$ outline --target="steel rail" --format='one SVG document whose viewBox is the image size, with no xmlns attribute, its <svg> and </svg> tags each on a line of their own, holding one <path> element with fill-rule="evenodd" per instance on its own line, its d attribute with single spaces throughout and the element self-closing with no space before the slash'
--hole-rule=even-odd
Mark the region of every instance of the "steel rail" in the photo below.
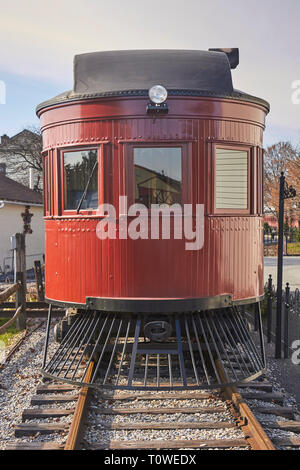
<svg viewBox="0 0 300 470">
<path fill-rule="evenodd" d="M 245 436 L 245 443 L 253 450 L 276 450 L 275 446 L 268 437 L 248 406 L 244 401 L 235 386 L 227 386 L 222 392 L 223 396 L 227 401 L 230 407 L 230 410 L 236 421 L 236 425 L 241 429 Z M 78 401 L 75 410 L 73 420 L 70 427 L 64 450 L 79 450 L 82 445 L 81 439 L 88 409 L 90 387 L 85 386 L 80 390 Z M 136 441 L 136 448 L 173 448 L 170 442 L 167 444 L 154 442 L 147 443 L 146 447 L 142 441 Z M 226 376 L 220 361 L 216 360 L 215 365 L 221 381 L 226 381 Z M 112 447 L 108 446 L 108 448 L 125 448 L 131 448 L 130 444 L 116 441 L 111 443 Z M 85 380 L 87 380 L 92 376 L 94 363 L 91 363 L 85 375 Z M 95 448 L 106 448 L 106 444 L 97 443 Z M 117 396 L 107 397 L 103 396 L 103 399 L 117 399 Z M 225 439 L 223 446 L 230 445 Z M 163 428 L 167 423 L 163 423 L 158 428 Z M 141 409 L 140 412 L 147 412 Z M 124 410 L 128 413 L 131 410 Z M 164 411 L 160 409 L 160 414 Z M 111 412 L 117 413 L 117 410 Z M 190 440 L 188 445 L 191 446 Z M 153 423 L 149 425 L 153 427 Z M 164 410 L 167 412 L 171 410 Z"/>
<path fill-rule="evenodd" d="M 228 386 L 224 388 L 223 393 L 226 399 L 230 402 L 231 410 L 237 419 L 239 426 L 244 433 L 247 440 L 252 450 L 276 450 L 275 446 L 267 435 L 249 407 L 245 402 L 235 386 Z M 217 359 L 216 366 L 221 379 L 225 383 L 226 381 L 226 377 L 221 363 Z"/>
<path fill-rule="evenodd" d="M 87 386 L 83 386 L 80 391 L 73 418 L 64 448 L 64 450 L 79 450 L 81 446 L 81 442 L 82 434 L 83 429 L 88 410 L 88 405 L 90 394 L 91 389 Z M 83 379 L 90 382 L 92 375 L 94 366 L 94 362 L 91 362 Z"/>
<path fill-rule="evenodd" d="M 15 313 L 12 318 L 5 323 L 5 324 L 0 327 L 0 334 L 3 334 L 18 318 L 22 312 L 23 307 L 22 305 L 18 307 Z"/>
<path fill-rule="evenodd" d="M 196 429 L 230 429 L 239 428 L 244 435 L 237 438 L 224 436 L 220 438 L 206 439 L 184 439 L 176 440 L 149 439 L 129 440 L 118 439 L 105 442 L 100 438 L 98 442 L 89 443 L 83 440 L 84 425 L 88 424 L 86 419 L 89 406 L 89 392 L 90 388 L 85 385 L 79 390 L 79 394 L 71 394 L 61 395 L 61 392 L 73 392 L 75 388 L 61 384 L 40 385 L 36 395 L 31 400 L 31 405 L 51 405 L 51 403 L 61 403 L 77 401 L 77 405 L 73 408 L 35 408 L 24 410 L 22 417 L 23 422 L 15 430 L 15 437 L 34 435 L 38 433 L 45 435 L 62 432 L 69 432 L 65 445 L 59 441 L 23 442 L 8 443 L 6 449 L 15 450 L 78 450 L 83 448 L 90 449 L 115 449 L 180 449 L 184 448 L 203 449 L 222 448 L 231 449 L 236 447 L 251 450 L 277 450 L 267 436 L 240 395 L 234 387 L 227 386 L 222 396 L 219 392 L 216 396 L 209 393 L 193 394 L 189 391 L 181 395 L 180 393 L 170 395 L 174 399 L 194 399 L 199 400 L 199 405 L 190 407 L 150 407 L 144 405 L 140 407 L 135 403 L 130 403 L 128 407 L 111 406 L 107 409 L 102 403 L 99 408 L 93 406 L 93 411 L 100 414 L 113 415 L 129 415 L 134 414 L 167 415 L 180 413 L 191 414 L 199 413 L 199 420 L 190 422 L 184 421 L 155 420 L 139 421 L 132 420 L 124 422 L 102 423 L 104 430 L 119 431 L 141 430 Z M 110 406 L 116 400 L 128 401 L 143 400 L 163 400 L 169 398 L 169 393 L 165 392 L 161 395 L 136 395 L 133 391 L 126 395 L 114 393 L 112 396 L 103 394 L 99 396 L 100 401 L 109 400 Z M 64 416 L 73 415 L 73 420 L 70 426 L 63 423 L 50 422 L 24 423 L 27 419 Z M 300 439 L 294 438 L 278 437 L 273 441 L 276 446 L 291 447 L 300 447 Z M 229 410 L 232 418 L 224 421 L 201 421 L 201 414 L 228 413 Z M 279 429 L 290 430 L 300 429 L 300 422 L 292 421 L 277 423 Z M 222 398 L 223 406 L 216 402 L 215 406 L 206 407 L 203 401 L 214 397 L 218 400 Z M 87 372 L 91 377 L 93 372 L 91 363 Z M 261 389 L 260 383 L 251 386 Z M 265 389 L 267 383 L 263 383 L 261 387 Z M 267 396 L 269 401 L 275 397 Z M 222 370 L 219 376 L 222 380 Z M 278 429 L 274 424 L 273 428 Z"/>
</svg>

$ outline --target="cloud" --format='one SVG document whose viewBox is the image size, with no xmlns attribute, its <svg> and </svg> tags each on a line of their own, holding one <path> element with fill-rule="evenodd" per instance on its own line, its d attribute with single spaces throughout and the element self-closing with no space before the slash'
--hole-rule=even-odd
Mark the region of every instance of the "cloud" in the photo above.
<svg viewBox="0 0 300 470">
<path fill-rule="evenodd" d="M 300 78 L 298 46 L 300 7 L 300 0 L 287 0 L 284 5 L 281 0 L 233 0 L 213 0 L 209 1 L 189 0 L 150 0 L 113 0 L 109 3 L 105 0 L 54 0 L 48 2 L 12 0 L 1 5 L 1 24 L 0 33 L 1 49 L 0 80 L 2 71 L 54 83 L 61 84 L 61 91 L 69 87 L 72 80 L 72 68 L 73 56 L 78 53 L 102 50 L 157 48 L 206 49 L 210 47 L 240 47 L 240 66 L 234 73 L 235 87 L 267 99 L 271 104 L 271 113 L 267 122 L 273 126 L 284 126 L 298 130 L 300 107 L 291 103 L 291 83 Z"/>
</svg>

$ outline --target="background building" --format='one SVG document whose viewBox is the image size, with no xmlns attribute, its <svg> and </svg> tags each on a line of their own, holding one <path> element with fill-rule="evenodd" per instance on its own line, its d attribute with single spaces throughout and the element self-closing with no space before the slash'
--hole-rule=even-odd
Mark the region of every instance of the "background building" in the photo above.
<svg viewBox="0 0 300 470">
<path fill-rule="evenodd" d="M 41 190 L 42 186 L 42 140 L 39 129 L 24 129 L 24 130 L 15 135 L 10 137 L 5 134 L 0 137 L 0 164 L 6 166 L 6 175 L 10 178 L 32 189 Z"/>
<path fill-rule="evenodd" d="M 7 177 L 5 173 L 5 166 L 1 164 L 0 169 L 0 225 L 1 229 L 0 244 L 0 273 L 7 272 L 13 268 L 13 263 L 10 237 L 17 232 L 23 232 L 23 223 L 22 213 L 24 213 L 26 206 L 30 206 L 30 211 L 33 215 L 31 222 L 31 226 L 33 233 L 26 235 L 26 247 L 27 269 L 33 267 L 34 260 L 39 259 L 42 261 L 44 250 L 44 232 L 43 209 L 42 194 L 27 187 Z"/>
<path fill-rule="evenodd" d="M 269 227 L 273 228 L 277 230 L 278 230 L 278 220 L 276 216 L 274 214 L 270 213 L 265 213 L 264 218 L 264 223 L 268 223 Z M 297 214 L 286 215 L 285 213 L 285 221 L 289 226 L 291 228 L 299 229 L 299 220 Z"/>
</svg>

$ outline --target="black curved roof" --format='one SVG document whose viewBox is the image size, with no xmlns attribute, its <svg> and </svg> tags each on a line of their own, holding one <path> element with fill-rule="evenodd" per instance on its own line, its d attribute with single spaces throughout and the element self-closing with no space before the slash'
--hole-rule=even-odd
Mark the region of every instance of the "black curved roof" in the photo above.
<svg viewBox="0 0 300 470">
<path fill-rule="evenodd" d="M 111 96 L 143 96 L 148 94 L 148 90 L 154 85 L 159 84 L 165 86 L 169 95 L 215 96 L 256 102 L 269 109 L 268 103 L 263 100 L 233 89 L 231 70 L 238 65 L 238 49 L 224 50 L 213 50 L 208 51 L 186 50 L 133 50 L 98 52 L 76 55 L 74 59 L 74 89 L 61 94 L 56 97 L 37 106 L 37 112 L 49 105 L 83 99 Z"/>
</svg>

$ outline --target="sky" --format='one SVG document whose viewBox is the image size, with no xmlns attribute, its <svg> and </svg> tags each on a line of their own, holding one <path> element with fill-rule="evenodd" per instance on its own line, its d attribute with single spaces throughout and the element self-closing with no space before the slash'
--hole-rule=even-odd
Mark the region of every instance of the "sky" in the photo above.
<svg viewBox="0 0 300 470">
<path fill-rule="evenodd" d="M 71 88 L 73 79 L 73 56 L 79 53 L 107 50 L 136 49 L 197 49 L 206 50 L 211 47 L 240 47 L 240 64 L 233 74 L 233 81 L 236 88 L 265 99 L 271 103 L 271 112 L 268 117 L 265 135 L 265 146 L 281 141 L 290 141 L 296 145 L 300 143 L 300 105 L 292 102 L 292 84 L 300 78 L 300 57 L 299 34 L 300 0 L 292 0 L 176 0 L 55 0 L 42 2 L 35 0 L 0 0 L 0 135 L 6 134 L 12 136 L 26 127 L 38 126 L 39 122 L 35 115 L 35 108 L 37 104 Z M 4 85 L 6 90 L 4 105 L 3 93 Z"/>
</svg>

